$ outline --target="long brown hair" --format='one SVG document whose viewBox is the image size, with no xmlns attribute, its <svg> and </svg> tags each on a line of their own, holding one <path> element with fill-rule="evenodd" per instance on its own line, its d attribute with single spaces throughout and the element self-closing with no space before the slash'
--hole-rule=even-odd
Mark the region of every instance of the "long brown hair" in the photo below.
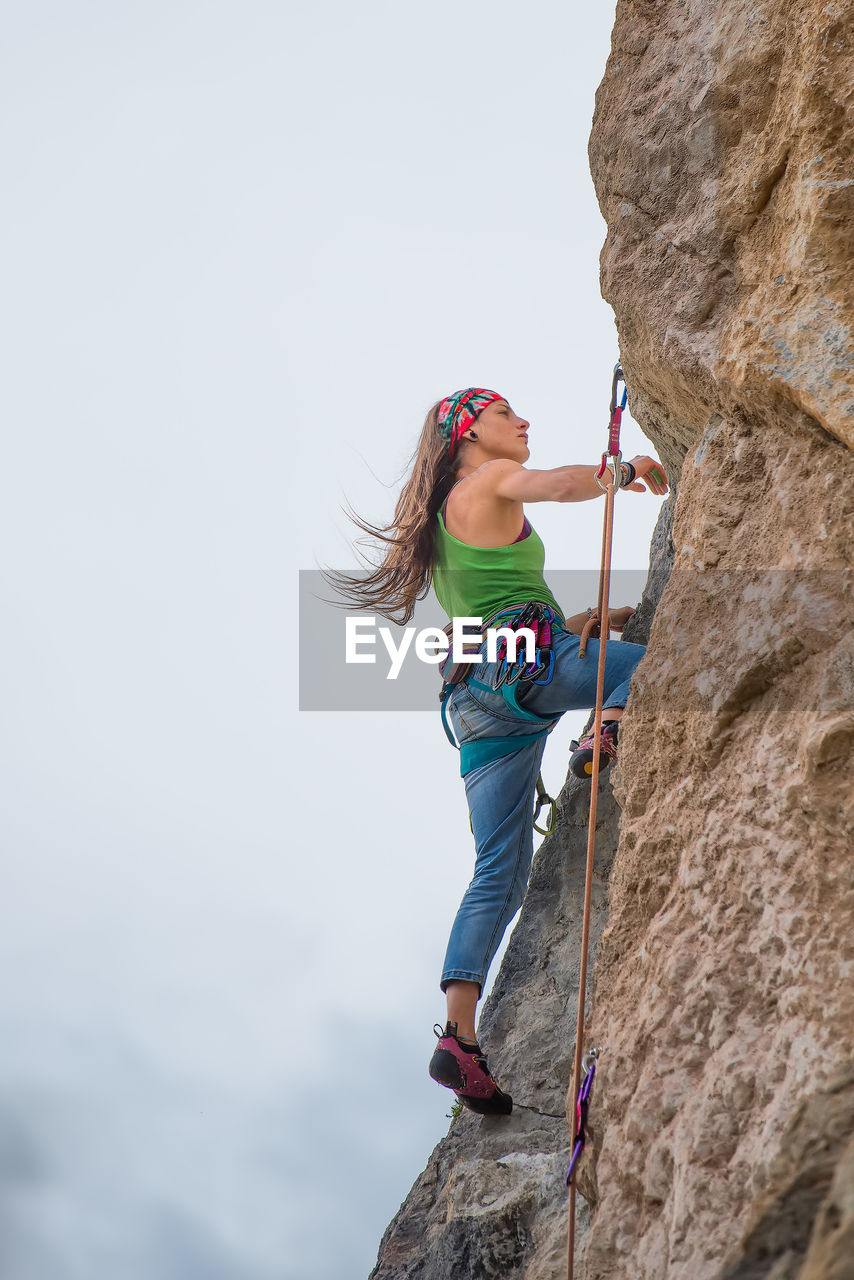
<svg viewBox="0 0 854 1280">
<path fill-rule="evenodd" d="M 410 461 L 411 473 L 399 496 L 391 523 L 376 526 L 350 509 L 349 516 L 367 538 L 356 540 L 357 552 L 365 565 L 365 571 L 357 574 L 325 570 L 324 577 L 345 600 L 361 608 L 369 608 L 404 626 L 411 618 L 417 601 L 427 595 L 431 583 L 438 511 L 456 479 L 460 456 L 450 459 L 438 430 L 439 400 L 427 414 L 418 444 Z M 385 551 L 378 565 L 358 548 L 368 545 L 375 553 L 384 545 Z"/>
</svg>

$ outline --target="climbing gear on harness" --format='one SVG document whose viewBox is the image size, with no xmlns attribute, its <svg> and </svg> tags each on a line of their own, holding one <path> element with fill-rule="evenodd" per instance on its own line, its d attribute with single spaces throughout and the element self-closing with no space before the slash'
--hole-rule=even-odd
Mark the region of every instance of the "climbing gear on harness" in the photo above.
<svg viewBox="0 0 854 1280">
<path fill-rule="evenodd" d="M 556 801 L 546 792 L 543 782 L 541 773 L 537 777 L 536 790 L 536 804 L 533 817 L 533 824 L 534 830 L 543 835 L 549 835 L 554 829 L 556 817 Z M 538 820 L 541 809 L 546 805 L 550 806 L 549 818 L 546 827 L 538 826 Z"/>
<path fill-rule="evenodd" d="M 596 1048 L 585 1054 L 582 1063 L 582 1068 L 585 1074 L 576 1105 L 576 1120 L 575 1124 L 576 1138 L 566 1177 L 566 1186 L 570 1185 L 572 1180 L 576 1164 L 586 1144 L 586 1124 L 589 1105 L 589 1100 L 594 1080 L 597 1060 L 601 1052 L 601 1048 Z"/>
<path fill-rule="evenodd" d="M 610 574 L 614 503 L 615 494 L 623 479 L 620 450 L 620 421 L 627 402 L 627 388 L 618 404 L 618 384 L 624 382 L 621 364 L 617 363 L 613 372 L 607 453 L 603 453 L 597 481 L 605 493 L 605 501 L 598 606 L 601 632 L 600 637 L 592 749 L 591 786 L 585 878 L 575 1053 L 573 1071 L 572 1097 L 575 1101 L 572 1131 L 572 1148 L 574 1153 L 580 1130 L 580 1122 L 584 1114 L 579 1111 L 583 1059 L 582 1055 L 595 845 L 596 820 L 602 739 L 605 666 L 608 635 Z M 575 1178 L 569 1181 L 567 1248 L 567 1280 L 573 1280 L 574 1267 L 575 1213 Z M 610 458 L 612 463 L 610 483 L 602 481 Z"/>
<path fill-rule="evenodd" d="M 594 751 L 594 733 L 592 729 L 579 741 L 573 740 L 570 744 L 573 753 L 570 758 L 569 767 L 574 776 L 584 779 L 591 777 Z M 614 719 L 603 722 L 600 738 L 600 772 L 617 759 L 618 736 L 619 722 Z"/>
<path fill-rule="evenodd" d="M 554 655 L 552 645 L 552 629 L 556 622 L 556 613 L 551 607 L 535 602 L 529 602 L 518 614 L 502 624 L 502 630 L 510 631 L 517 634 L 514 661 L 510 662 L 507 636 L 501 636 L 497 651 L 498 669 L 491 685 L 495 690 L 518 681 L 523 684 L 547 685 L 552 681 L 554 666 Z M 534 660 L 528 664 L 525 660 L 525 638 L 518 634 L 526 630 L 534 636 Z"/>
<path fill-rule="evenodd" d="M 498 1114 L 509 1115 L 512 1111 L 512 1097 L 500 1089 L 490 1072 L 486 1059 L 476 1044 L 473 1049 L 462 1044 L 457 1034 L 458 1023 L 448 1022 L 443 1030 L 438 1023 L 433 1027 L 439 1041 L 430 1062 L 428 1070 L 431 1077 L 438 1083 L 453 1090 L 462 1103 L 469 1109 L 479 1114 Z"/>
</svg>

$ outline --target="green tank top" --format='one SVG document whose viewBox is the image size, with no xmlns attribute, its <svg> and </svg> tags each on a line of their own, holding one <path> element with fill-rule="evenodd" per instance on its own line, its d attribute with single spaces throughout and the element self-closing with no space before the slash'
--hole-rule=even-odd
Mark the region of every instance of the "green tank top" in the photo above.
<svg viewBox="0 0 854 1280">
<path fill-rule="evenodd" d="M 527 537 L 508 545 L 486 548 L 471 546 L 455 538 L 447 530 L 440 509 L 433 567 L 433 586 L 438 600 L 450 619 L 457 617 L 480 617 L 484 624 L 500 612 L 530 601 L 537 601 L 554 608 L 562 621 L 564 613 L 544 581 L 545 547 L 532 526 Z"/>
</svg>

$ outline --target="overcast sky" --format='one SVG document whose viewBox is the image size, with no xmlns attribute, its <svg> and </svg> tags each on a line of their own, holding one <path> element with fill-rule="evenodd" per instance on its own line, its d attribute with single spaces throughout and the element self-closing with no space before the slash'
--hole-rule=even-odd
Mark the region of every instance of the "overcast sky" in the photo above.
<svg viewBox="0 0 854 1280">
<path fill-rule="evenodd" d="M 594 94 L 607 58 L 613 7 L 539 3 L 317 3 L 35 1 L 5 9 L 2 44 L 2 472 L 3 888 L 0 911 L 0 1275 L 9 1280 L 360 1280 L 372 1266 L 381 1233 L 442 1134 L 452 1098 L 425 1074 L 443 1004 L 437 985 L 449 927 L 473 864 L 464 791 L 436 712 L 300 713 L 297 708 L 297 571 L 355 564 L 343 500 L 372 518 L 388 517 L 427 408 L 442 394 L 473 383 L 496 387 L 531 424 L 532 465 L 596 462 L 604 446 L 616 332 L 597 285 L 603 230 L 585 158 Z M 601 504 L 532 508 L 553 570 L 598 565 Z M 619 498 L 614 564 L 643 568 L 660 499 L 632 494 Z M 553 790 L 565 777 L 568 739 L 584 718 L 570 715 L 550 741 L 543 771 Z M 630 422 L 623 433 L 626 456 L 649 448 Z"/>
</svg>

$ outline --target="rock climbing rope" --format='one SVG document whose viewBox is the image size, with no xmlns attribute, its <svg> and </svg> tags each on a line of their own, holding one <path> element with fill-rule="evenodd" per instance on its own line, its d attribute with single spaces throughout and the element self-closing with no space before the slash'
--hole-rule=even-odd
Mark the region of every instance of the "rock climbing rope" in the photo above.
<svg viewBox="0 0 854 1280">
<path fill-rule="evenodd" d="M 575 1169 L 586 1139 L 585 1126 L 598 1049 L 583 1055 L 583 1046 L 590 917 L 595 848 L 595 839 L 606 651 L 608 635 L 610 574 L 615 492 L 634 478 L 622 462 L 620 450 L 620 421 L 628 398 L 622 369 L 618 362 L 613 374 L 607 449 L 603 454 L 596 478 L 606 495 L 597 611 L 591 613 L 583 633 L 582 648 L 595 625 L 601 628 L 594 719 L 594 737 L 583 912 L 578 1006 L 572 1096 L 574 1101 L 572 1131 L 572 1155 L 567 1177 L 569 1188 L 567 1246 L 567 1280 L 573 1280 L 575 1233 Z M 620 381 L 624 387 L 622 398 L 617 400 Z"/>
</svg>

